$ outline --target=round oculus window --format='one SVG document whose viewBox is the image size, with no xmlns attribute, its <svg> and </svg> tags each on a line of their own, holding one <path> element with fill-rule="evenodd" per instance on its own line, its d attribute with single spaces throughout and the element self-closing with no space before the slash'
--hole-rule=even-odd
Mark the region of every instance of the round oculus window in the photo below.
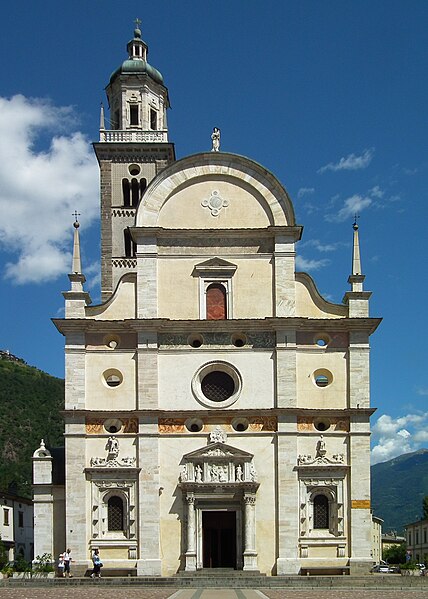
<svg viewBox="0 0 428 599">
<path fill-rule="evenodd" d="M 194 395 L 199 402 L 208 407 L 224 408 L 230 406 L 238 400 L 242 387 L 242 379 L 240 374 L 235 367 L 226 362 L 216 361 L 203 365 L 195 374 L 192 380 L 191 386 Z"/>
<path fill-rule="evenodd" d="M 213 371 L 204 376 L 201 382 L 201 388 L 203 395 L 211 401 L 222 402 L 230 398 L 233 394 L 235 390 L 235 383 L 232 377 L 227 372 L 221 371 Z"/>
</svg>

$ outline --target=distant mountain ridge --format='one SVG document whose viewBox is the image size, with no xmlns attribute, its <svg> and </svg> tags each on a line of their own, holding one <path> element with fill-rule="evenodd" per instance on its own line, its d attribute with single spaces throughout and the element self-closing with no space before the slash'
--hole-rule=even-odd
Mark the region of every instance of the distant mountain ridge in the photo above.
<svg viewBox="0 0 428 599">
<path fill-rule="evenodd" d="M 40 439 L 44 438 L 48 446 L 63 445 L 63 423 L 60 411 L 64 405 L 64 381 L 28 365 L 21 359 L 6 351 L 0 350 L 0 404 L 1 408 L 0 429 L 0 490 L 10 490 L 26 497 L 31 497 L 32 464 L 31 459 L 33 453 L 40 443 Z"/>
<path fill-rule="evenodd" d="M 398 534 L 402 533 L 405 525 L 416 521 L 422 518 L 422 500 L 428 493 L 428 449 L 420 449 L 418 451 L 398 456 L 386 462 L 375 464 L 371 468 L 372 507 L 374 515 L 384 519 L 383 531 L 396 530 Z"/>
</svg>

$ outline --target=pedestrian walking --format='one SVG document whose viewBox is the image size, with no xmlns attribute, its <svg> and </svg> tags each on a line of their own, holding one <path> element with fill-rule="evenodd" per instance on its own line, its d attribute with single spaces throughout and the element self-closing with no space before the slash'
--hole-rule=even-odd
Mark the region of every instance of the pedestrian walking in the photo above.
<svg viewBox="0 0 428 599">
<path fill-rule="evenodd" d="M 64 567 L 64 576 L 67 577 L 72 577 L 71 570 L 71 560 L 72 562 L 71 553 L 71 549 L 68 548 L 64 553 L 63 555 Z"/>
<path fill-rule="evenodd" d="M 101 577 L 101 568 L 103 567 L 103 563 L 101 561 L 99 553 L 99 549 L 95 549 L 92 556 L 93 566 L 93 570 L 91 574 L 91 578 Z"/>
<path fill-rule="evenodd" d="M 57 567 L 58 571 L 58 576 L 60 577 L 64 577 L 64 571 L 65 565 L 63 557 L 63 553 L 62 553 L 59 555 Z"/>
</svg>

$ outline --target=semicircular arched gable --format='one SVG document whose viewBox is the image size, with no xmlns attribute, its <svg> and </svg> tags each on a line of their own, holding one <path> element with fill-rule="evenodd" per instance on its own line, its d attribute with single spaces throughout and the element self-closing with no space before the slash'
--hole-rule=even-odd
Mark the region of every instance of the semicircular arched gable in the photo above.
<svg viewBox="0 0 428 599">
<path fill-rule="evenodd" d="M 146 192 L 138 208 L 135 223 L 137 227 L 154 227 L 159 226 L 159 217 L 162 210 L 169 200 L 178 194 L 180 190 L 202 180 L 216 182 L 222 179 L 231 182 L 235 181 L 236 185 L 244 189 L 251 190 L 254 197 L 262 207 L 266 216 L 266 225 L 283 226 L 293 226 L 295 222 L 293 206 L 287 192 L 275 177 L 256 163 L 239 156 L 223 154 L 209 153 L 183 159 L 172 164 L 153 180 Z"/>
</svg>

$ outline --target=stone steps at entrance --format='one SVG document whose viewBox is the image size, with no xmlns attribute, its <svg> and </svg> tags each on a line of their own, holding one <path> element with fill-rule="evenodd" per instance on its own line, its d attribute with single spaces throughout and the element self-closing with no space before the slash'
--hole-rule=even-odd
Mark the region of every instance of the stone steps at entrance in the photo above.
<svg viewBox="0 0 428 599">
<path fill-rule="evenodd" d="M 243 572 L 244 576 L 199 576 L 187 577 L 178 575 L 171 577 L 110 577 L 106 576 L 95 580 L 86 577 L 43 579 L 38 578 L 28 579 L 10 579 L 0 580 L 0 589 L 6 588 L 31 587 L 61 588 L 78 586 L 129 587 L 152 587 L 177 589 L 182 588 L 216 588 L 287 589 L 350 589 L 393 590 L 424 589 L 424 592 L 428 591 L 428 577 L 413 577 L 387 574 L 383 576 L 378 574 L 361 577 L 345 576 L 314 576 L 304 577 L 300 576 L 282 577 L 252 575 L 247 576 Z"/>
<path fill-rule="evenodd" d="M 232 568 L 211 568 L 209 569 L 203 569 L 191 572 L 185 571 L 181 571 L 175 576 L 186 578 L 200 577 L 211 578 L 222 578 L 227 577 L 236 578 L 253 577 L 257 576 L 260 577 L 264 577 L 267 575 L 258 571 L 249 571 L 235 570 Z"/>
</svg>

